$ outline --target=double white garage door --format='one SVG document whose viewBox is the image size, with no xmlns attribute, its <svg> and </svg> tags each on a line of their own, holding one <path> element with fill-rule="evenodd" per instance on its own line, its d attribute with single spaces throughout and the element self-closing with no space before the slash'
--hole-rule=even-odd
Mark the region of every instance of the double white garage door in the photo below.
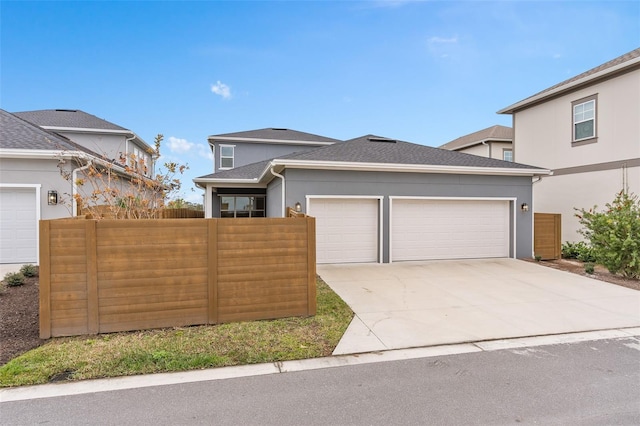
<svg viewBox="0 0 640 426">
<path fill-rule="evenodd" d="M 509 200 L 401 199 L 391 199 L 389 250 L 391 261 L 504 257 L 509 257 L 510 222 Z M 377 262 L 381 261 L 382 241 L 381 198 L 310 198 L 309 203 L 309 215 L 316 217 L 317 263 Z"/>
<path fill-rule="evenodd" d="M 0 263 L 10 264 L 31 263 L 37 263 L 37 228 L 38 224 L 37 205 L 37 193 L 35 188 L 19 188 L 7 187 L 0 189 Z"/>
</svg>

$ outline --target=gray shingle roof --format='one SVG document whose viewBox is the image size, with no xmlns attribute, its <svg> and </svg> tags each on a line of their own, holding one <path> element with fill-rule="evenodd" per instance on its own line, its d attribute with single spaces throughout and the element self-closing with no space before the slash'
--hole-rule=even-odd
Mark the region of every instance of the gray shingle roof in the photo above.
<svg viewBox="0 0 640 426">
<path fill-rule="evenodd" d="M 42 127 L 55 127 L 74 128 L 89 129 L 112 130 L 130 132 L 129 130 L 117 125 L 80 110 L 72 110 L 54 109 L 52 110 L 42 110 L 19 112 L 12 113 L 25 120 Z"/>
<path fill-rule="evenodd" d="M 497 169 L 545 170 L 537 167 L 452 151 L 371 135 L 367 135 L 340 143 L 314 149 L 309 151 L 294 153 L 277 158 L 276 160 L 290 160 L 316 162 L 357 163 L 422 165 L 429 166 L 444 166 Z M 257 179 L 273 159 L 203 176 L 196 179 Z"/>
<path fill-rule="evenodd" d="M 266 140 L 276 140 L 297 141 L 330 143 L 341 142 L 340 140 L 289 129 L 277 128 L 266 128 L 254 130 L 222 134 L 209 136 L 208 139 L 212 140 L 228 138 L 240 138 Z"/>
<path fill-rule="evenodd" d="M 516 109 L 520 109 L 534 101 L 537 102 L 541 96 L 542 97 L 549 92 L 560 90 L 562 94 L 562 87 L 567 86 L 567 90 L 572 83 L 573 83 L 591 76 L 598 73 L 633 60 L 640 57 L 640 48 L 637 49 L 622 55 L 607 62 L 561 82 L 537 93 L 497 112 L 500 113 L 513 113 Z"/>
<path fill-rule="evenodd" d="M 496 140 L 507 141 L 513 141 L 513 128 L 499 125 L 495 125 L 490 127 L 464 136 L 460 137 L 440 146 L 441 149 L 454 150 L 463 147 L 478 144 L 484 141 Z"/>
<path fill-rule="evenodd" d="M 97 154 L 79 145 L 64 137 L 43 129 L 8 112 L 0 109 L 0 149 L 48 150 L 82 151 L 94 156 L 98 157 Z"/>
</svg>

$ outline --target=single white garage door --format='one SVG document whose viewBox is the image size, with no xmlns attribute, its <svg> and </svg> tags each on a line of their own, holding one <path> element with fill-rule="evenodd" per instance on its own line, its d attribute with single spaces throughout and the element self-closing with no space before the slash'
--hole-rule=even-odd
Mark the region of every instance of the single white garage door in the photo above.
<svg viewBox="0 0 640 426">
<path fill-rule="evenodd" d="M 308 214 L 316 218 L 316 255 L 317 263 L 343 263 L 378 262 L 378 220 L 379 203 L 378 199 L 345 199 L 341 198 L 331 199 L 321 198 L 315 199 L 311 198 L 309 204 L 309 210 Z"/>
<path fill-rule="evenodd" d="M 393 199 L 392 204 L 392 261 L 504 257 L 509 257 L 509 202 L 502 200 L 435 200 L 413 199 Z"/>
<path fill-rule="evenodd" d="M 6 264 L 19 263 L 37 263 L 37 220 L 36 193 L 35 189 L 25 188 L 0 188 L 0 263 Z"/>
</svg>

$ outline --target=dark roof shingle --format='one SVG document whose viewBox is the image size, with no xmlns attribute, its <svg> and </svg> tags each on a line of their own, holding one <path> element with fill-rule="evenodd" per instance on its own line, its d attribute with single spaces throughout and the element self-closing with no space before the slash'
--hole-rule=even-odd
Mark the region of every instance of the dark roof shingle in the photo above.
<svg viewBox="0 0 640 426">
<path fill-rule="evenodd" d="M 45 127 L 75 128 L 84 129 L 115 130 L 117 131 L 130 132 L 129 130 L 117 125 L 80 110 L 73 110 L 56 109 L 52 110 L 42 110 L 19 112 L 12 113 L 15 115 L 38 126 Z"/>
<path fill-rule="evenodd" d="M 82 151 L 91 155 L 98 157 L 96 153 L 83 147 L 64 137 L 48 131 L 37 126 L 15 115 L 0 109 L 0 148 L 5 149 L 40 150 Z"/>
<path fill-rule="evenodd" d="M 481 143 L 483 141 L 492 140 L 513 141 L 513 128 L 499 125 L 495 125 L 488 128 L 463 136 L 453 140 L 440 146 L 441 149 L 454 150 L 459 148 Z"/>
<path fill-rule="evenodd" d="M 266 128 L 254 130 L 222 134 L 209 136 L 208 139 L 212 140 L 228 138 L 232 138 L 266 140 L 301 141 L 306 142 L 311 142 L 330 143 L 341 142 L 340 140 L 318 135 L 298 131 L 289 129 L 279 128 Z"/>
</svg>

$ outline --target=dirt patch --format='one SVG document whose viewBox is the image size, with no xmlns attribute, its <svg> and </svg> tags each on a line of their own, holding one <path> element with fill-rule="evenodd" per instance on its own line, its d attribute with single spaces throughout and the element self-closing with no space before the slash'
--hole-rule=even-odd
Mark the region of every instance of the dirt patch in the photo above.
<svg viewBox="0 0 640 426">
<path fill-rule="evenodd" d="M 612 274 L 604 267 L 600 265 L 596 265 L 593 274 L 589 274 L 585 272 L 584 262 L 572 259 L 557 259 L 559 260 L 541 261 L 538 264 L 545 266 L 581 275 L 636 290 L 640 290 L 640 280 L 625 278 L 619 275 Z"/>
<path fill-rule="evenodd" d="M 4 364 L 13 358 L 44 343 L 39 337 L 39 289 L 37 277 L 27 278 L 24 286 L 10 287 L 3 286 L 0 292 L 0 365 Z"/>
</svg>

